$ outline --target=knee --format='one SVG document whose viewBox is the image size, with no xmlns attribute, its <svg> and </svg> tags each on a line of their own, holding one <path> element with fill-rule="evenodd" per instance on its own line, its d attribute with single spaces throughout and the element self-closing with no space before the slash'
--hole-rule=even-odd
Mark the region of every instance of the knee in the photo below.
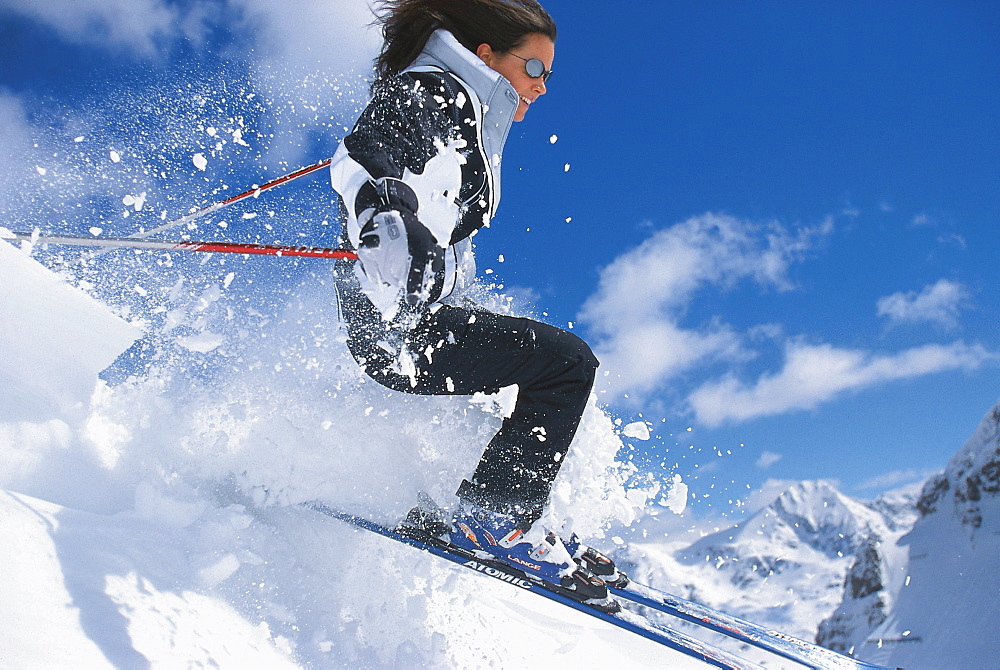
<svg viewBox="0 0 1000 670">
<path fill-rule="evenodd" d="M 581 378 L 585 378 L 589 382 L 593 382 L 600 362 L 590 347 L 583 339 L 572 333 L 566 331 L 563 340 L 564 353 L 568 359 L 574 362 L 574 367 L 578 372 Z"/>
</svg>

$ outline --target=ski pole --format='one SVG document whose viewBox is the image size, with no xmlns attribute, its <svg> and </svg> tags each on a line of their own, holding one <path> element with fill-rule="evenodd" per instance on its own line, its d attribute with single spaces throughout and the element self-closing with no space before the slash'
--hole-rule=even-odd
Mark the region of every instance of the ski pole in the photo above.
<svg viewBox="0 0 1000 670">
<path fill-rule="evenodd" d="M 238 194 L 191 211 L 187 214 L 148 230 L 137 233 L 130 239 L 142 239 L 171 228 L 186 224 L 251 196 L 255 197 L 265 191 L 307 175 L 331 165 L 332 159 L 326 159 L 315 164 L 304 167 Z M 106 249 L 87 254 L 75 260 L 73 264 L 83 261 L 90 260 L 106 253 Z"/>
<path fill-rule="evenodd" d="M 36 243 L 99 247 L 107 250 L 113 248 L 128 248 L 173 251 L 192 251 L 212 253 L 227 253 L 257 255 L 268 255 L 286 257 L 301 257 L 356 260 L 357 256 L 355 251 L 348 249 L 269 244 L 221 242 L 148 240 L 137 237 L 126 238 L 120 237 L 93 237 L 66 235 L 51 235 L 8 231 L 0 229 L 0 238 L 11 240 L 21 240 Z"/>
<path fill-rule="evenodd" d="M 238 194 L 217 202 L 204 206 L 178 218 L 133 236 L 136 239 L 146 238 L 154 234 L 192 221 L 219 210 L 227 206 L 251 196 L 255 196 L 270 189 L 307 175 L 330 165 L 332 159 L 326 159 L 313 165 L 305 167 Z"/>
</svg>

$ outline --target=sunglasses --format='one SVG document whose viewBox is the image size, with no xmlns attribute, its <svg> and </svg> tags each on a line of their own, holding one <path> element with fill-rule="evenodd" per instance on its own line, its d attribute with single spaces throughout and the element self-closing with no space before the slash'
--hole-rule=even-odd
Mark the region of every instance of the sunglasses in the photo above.
<svg viewBox="0 0 1000 670">
<path fill-rule="evenodd" d="M 507 52 L 525 62 L 525 70 L 528 75 L 533 78 L 542 78 L 543 83 L 546 83 L 552 74 L 552 70 L 546 70 L 544 64 L 540 59 L 534 58 L 528 59 L 512 53 Z"/>
</svg>

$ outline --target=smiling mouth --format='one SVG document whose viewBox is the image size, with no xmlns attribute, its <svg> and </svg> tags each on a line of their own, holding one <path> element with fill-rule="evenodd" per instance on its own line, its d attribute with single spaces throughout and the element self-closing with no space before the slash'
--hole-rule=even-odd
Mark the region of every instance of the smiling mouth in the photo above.
<svg viewBox="0 0 1000 670">
<path fill-rule="evenodd" d="M 528 107 L 532 104 L 532 100 L 529 99 L 523 96 L 519 96 L 521 101 L 525 103 Z"/>
</svg>

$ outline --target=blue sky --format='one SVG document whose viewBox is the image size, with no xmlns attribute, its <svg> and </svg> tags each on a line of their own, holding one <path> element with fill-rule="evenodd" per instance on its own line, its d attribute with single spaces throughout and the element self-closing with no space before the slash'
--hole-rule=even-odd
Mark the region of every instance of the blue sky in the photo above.
<svg viewBox="0 0 1000 670">
<path fill-rule="evenodd" d="M 493 227 L 477 238 L 481 268 L 557 325 L 570 325 L 596 348 L 603 362 L 602 399 L 626 422 L 643 417 L 654 427 L 643 454 L 678 471 L 716 512 L 753 489 L 795 479 L 835 478 L 847 493 L 865 498 L 940 470 L 1000 395 L 1000 308 L 996 251 L 1000 243 L 1000 5 L 990 2 L 604 2 L 549 0 L 560 33 L 549 91 L 514 128 L 506 151 L 503 201 Z M 366 68 L 375 46 L 364 1 L 134 0 L 125 13 L 112 0 L 80 0 L 66 6 L 23 0 L 0 0 L 0 200 L 9 226 L 127 234 L 291 169 L 328 157 L 364 102 Z M 197 230 L 199 236 L 332 243 L 331 194 L 323 177 L 269 195 L 275 215 Z M 123 197 L 144 194 L 148 207 L 123 206 Z"/>
</svg>

